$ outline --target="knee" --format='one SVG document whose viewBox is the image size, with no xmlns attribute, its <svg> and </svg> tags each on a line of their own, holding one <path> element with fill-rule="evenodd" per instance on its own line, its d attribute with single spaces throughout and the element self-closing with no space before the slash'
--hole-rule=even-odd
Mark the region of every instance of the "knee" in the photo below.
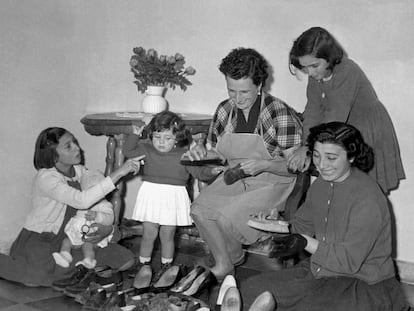
<svg viewBox="0 0 414 311">
<path fill-rule="evenodd" d="M 204 219 L 203 214 L 196 211 L 192 212 L 191 211 L 191 216 L 195 224 L 198 225 L 204 222 L 205 218 Z"/>
</svg>

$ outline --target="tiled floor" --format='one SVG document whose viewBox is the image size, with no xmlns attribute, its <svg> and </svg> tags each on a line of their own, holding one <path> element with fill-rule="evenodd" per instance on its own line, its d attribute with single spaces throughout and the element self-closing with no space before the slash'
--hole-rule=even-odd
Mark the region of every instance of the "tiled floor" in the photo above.
<svg viewBox="0 0 414 311">
<path fill-rule="evenodd" d="M 7 281 L 0 279 L 0 311 L 19 311 L 37 311 L 41 310 L 48 311 L 61 311 L 82 310 L 82 306 L 76 302 L 71 298 L 65 296 L 61 293 L 57 292 L 50 288 L 31 288 L 20 284 Z M 243 265 L 237 268 L 236 273 L 238 281 L 245 279 L 262 271 L 277 269 L 281 268 L 280 264 L 263 256 L 249 253 L 247 260 Z M 190 266 L 197 260 L 207 255 L 202 244 L 193 240 L 185 240 L 181 239 L 178 244 L 177 261 Z M 414 285 L 402 284 L 404 291 L 409 302 L 414 306 Z M 139 242 L 139 238 L 124 240 L 124 245 L 133 249 L 137 249 Z M 249 306 L 245 306 L 246 311 Z"/>
</svg>

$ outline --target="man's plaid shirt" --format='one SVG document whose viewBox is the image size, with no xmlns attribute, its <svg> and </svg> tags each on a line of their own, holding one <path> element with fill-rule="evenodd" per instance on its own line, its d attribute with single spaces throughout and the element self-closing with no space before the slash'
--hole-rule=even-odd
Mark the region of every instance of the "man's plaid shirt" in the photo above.
<svg viewBox="0 0 414 311">
<path fill-rule="evenodd" d="M 297 112 L 281 100 L 265 93 L 264 106 L 261 111 L 259 117 L 254 133 L 258 134 L 263 133 L 263 137 L 265 145 L 270 155 L 274 158 L 282 155 L 281 151 L 288 149 L 301 143 L 302 129 L 302 123 Z M 229 99 L 220 103 L 215 112 L 209 131 L 207 140 L 214 148 L 217 142 L 226 131 L 233 132 L 237 124 L 237 107 Z M 228 125 L 228 119 L 231 113 L 231 121 Z M 259 129 L 262 124 L 262 130 Z"/>
</svg>

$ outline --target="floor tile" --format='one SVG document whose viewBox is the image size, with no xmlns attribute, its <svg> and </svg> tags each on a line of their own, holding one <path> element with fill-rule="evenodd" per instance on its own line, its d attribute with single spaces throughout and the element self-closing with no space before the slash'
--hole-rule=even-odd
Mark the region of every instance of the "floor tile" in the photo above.
<svg viewBox="0 0 414 311">
<path fill-rule="evenodd" d="M 61 297 L 56 297 L 50 298 L 28 303 L 26 305 L 30 307 L 44 311 L 75 311 L 80 310 L 82 309 L 82 305 L 74 301 L 74 299 L 69 297 L 63 296 L 59 296 Z"/>
<path fill-rule="evenodd" d="M 24 303 L 41 300 L 47 298 L 61 296 L 62 294 L 50 288 L 42 287 L 28 287 L 19 283 L 11 282 L 4 280 L 0 280 L 0 297 L 5 298 L 11 301 L 18 303 Z"/>
<path fill-rule="evenodd" d="M 0 297 L 0 309 L 14 305 L 18 304 L 14 301 L 12 301 L 8 299 Z M 0 290 L 1 292 L 1 288 L 2 288 L 0 284 Z"/>
</svg>

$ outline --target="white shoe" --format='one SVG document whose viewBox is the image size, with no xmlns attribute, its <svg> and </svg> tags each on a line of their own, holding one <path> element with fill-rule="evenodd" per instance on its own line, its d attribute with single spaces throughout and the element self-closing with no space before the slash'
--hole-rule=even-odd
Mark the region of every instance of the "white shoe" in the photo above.
<svg viewBox="0 0 414 311">
<path fill-rule="evenodd" d="M 237 287 L 232 287 L 228 288 L 224 296 L 221 308 L 221 311 L 240 311 L 242 307 L 242 305 L 240 293 Z"/>
<path fill-rule="evenodd" d="M 237 287 L 236 281 L 233 275 L 229 274 L 224 279 L 220 287 L 219 293 L 217 299 L 216 305 L 222 305 L 224 297 L 227 291 L 230 287 Z"/>
</svg>

